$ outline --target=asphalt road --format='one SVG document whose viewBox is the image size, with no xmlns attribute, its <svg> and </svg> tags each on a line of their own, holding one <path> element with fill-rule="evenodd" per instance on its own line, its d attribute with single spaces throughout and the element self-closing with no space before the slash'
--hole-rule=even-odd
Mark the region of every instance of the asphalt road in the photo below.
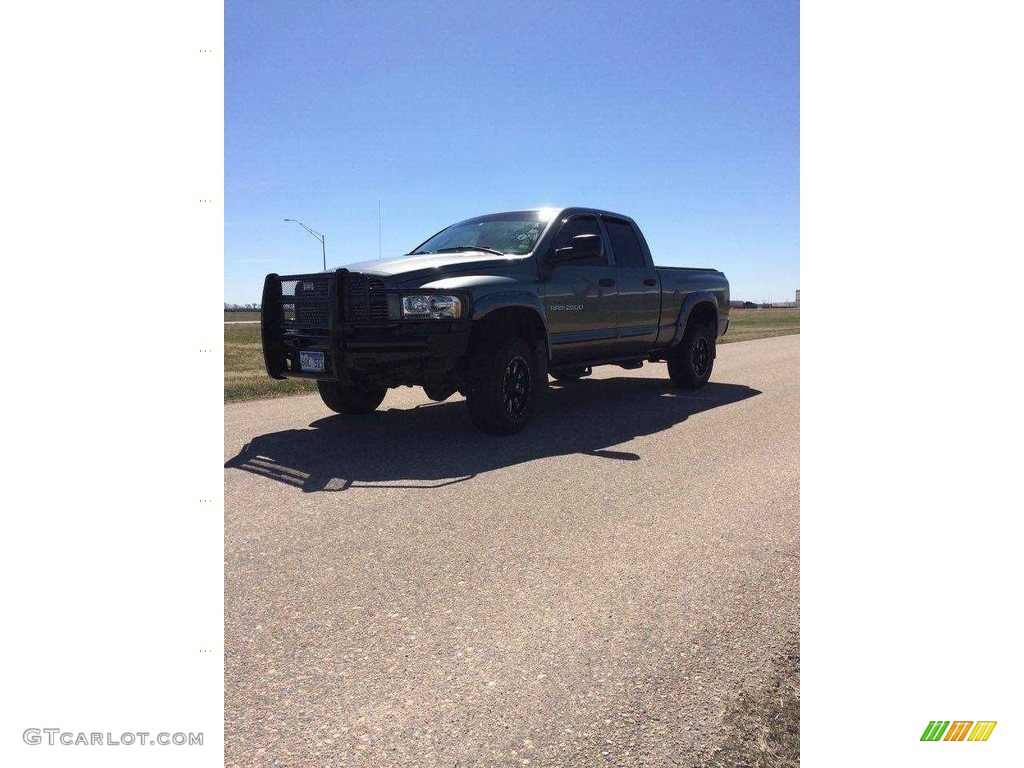
<svg viewBox="0 0 1024 768">
<path fill-rule="evenodd" d="M 226 405 L 226 727 L 226 766 L 503 766 L 702 765 L 727 735 L 723 721 L 740 694 L 766 684 L 773 659 L 784 653 L 798 629 L 799 515 L 799 335 L 720 346 L 711 384 L 695 394 L 671 389 L 663 364 L 632 371 L 606 367 L 576 385 L 554 385 L 523 434 L 503 439 L 475 433 L 459 397 L 434 405 L 417 389 L 391 390 L 379 412 L 363 417 L 333 416 L 315 395 Z"/>
</svg>

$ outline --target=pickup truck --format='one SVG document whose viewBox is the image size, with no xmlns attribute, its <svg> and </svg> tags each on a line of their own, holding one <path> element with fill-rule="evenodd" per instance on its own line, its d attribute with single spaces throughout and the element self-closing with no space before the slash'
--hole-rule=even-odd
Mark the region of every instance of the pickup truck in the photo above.
<svg viewBox="0 0 1024 768">
<path fill-rule="evenodd" d="M 448 226 L 403 256 L 359 263 L 323 273 L 266 276 L 262 298 L 261 331 L 266 370 L 272 378 L 296 377 L 315 380 L 326 407 L 346 415 L 375 411 L 390 387 L 421 386 L 430 400 L 442 401 L 459 391 L 465 398 L 473 424 L 488 434 L 513 434 L 524 427 L 549 376 L 566 383 L 590 374 L 594 366 L 610 364 L 633 370 L 648 362 L 667 362 L 668 377 L 678 388 L 697 389 L 709 380 L 716 352 L 716 341 L 729 327 L 729 287 L 725 275 L 714 269 L 655 267 L 643 233 L 630 217 L 606 211 L 577 207 L 516 211 L 479 216 Z"/>
</svg>

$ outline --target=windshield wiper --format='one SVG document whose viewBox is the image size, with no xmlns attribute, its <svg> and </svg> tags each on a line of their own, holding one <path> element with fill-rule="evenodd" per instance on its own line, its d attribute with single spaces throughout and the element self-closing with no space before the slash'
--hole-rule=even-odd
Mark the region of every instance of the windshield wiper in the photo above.
<svg viewBox="0 0 1024 768">
<path fill-rule="evenodd" d="M 442 248 L 435 251 L 438 253 L 446 253 L 468 251 L 479 251 L 491 253 L 497 255 L 506 255 L 505 252 L 487 247 L 479 246 L 463 245 L 452 247 Z"/>
</svg>

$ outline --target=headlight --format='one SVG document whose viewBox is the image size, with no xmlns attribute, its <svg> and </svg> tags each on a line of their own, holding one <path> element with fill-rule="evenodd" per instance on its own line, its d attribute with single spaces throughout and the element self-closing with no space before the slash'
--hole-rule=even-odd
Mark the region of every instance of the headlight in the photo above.
<svg viewBox="0 0 1024 768">
<path fill-rule="evenodd" d="M 462 317 L 462 302 L 458 297 L 442 295 L 414 295 L 402 297 L 402 318 L 454 319 Z"/>
</svg>

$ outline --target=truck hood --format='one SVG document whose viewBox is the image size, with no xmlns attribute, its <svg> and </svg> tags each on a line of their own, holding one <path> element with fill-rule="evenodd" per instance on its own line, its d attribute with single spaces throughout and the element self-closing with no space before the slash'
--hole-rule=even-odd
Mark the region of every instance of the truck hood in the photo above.
<svg viewBox="0 0 1024 768">
<path fill-rule="evenodd" d="M 460 253 L 406 255 L 394 258 L 376 260 L 353 263 L 345 266 L 349 271 L 404 278 L 418 277 L 423 273 L 450 274 L 470 272 L 481 269 L 491 272 L 502 271 L 502 267 L 517 267 L 529 256 L 499 256 L 484 252 L 468 251 Z"/>
<path fill-rule="evenodd" d="M 376 259 L 372 261 L 359 261 L 353 264 L 346 264 L 345 268 L 353 272 L 367 272 L 374 274 L 390 275 L 394 274 L 404 276 L 410 273 L 434 269 L 446 272 L 465 272 L 481 267 L 485 269 L 493 269 L 497 266 L 515 266 L 521 263 L 527 256 L 498 256 L 480 251 L 466 251 L 462 253 L 426 253 L 413 256 L 401 256 L 391 259 Z"/>
</svg>

